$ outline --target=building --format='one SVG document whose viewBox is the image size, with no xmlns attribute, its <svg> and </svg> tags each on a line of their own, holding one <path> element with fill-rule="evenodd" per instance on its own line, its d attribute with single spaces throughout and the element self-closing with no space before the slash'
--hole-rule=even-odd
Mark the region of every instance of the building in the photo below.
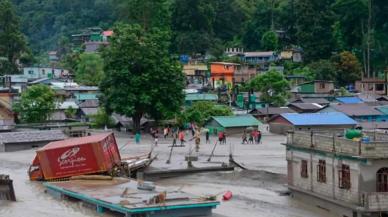
<svg viewBox="0 0 388 217">
<path fill-rule="evenodd" d="M 61 68 L 43 67 L 24 67 L 23 70 L 23 75 L 29 80 L 33 80 L 47 78 L 51 78 L 49 79 L 56 78 L 67 78 L 69 75 L 69 71 L 65 69 Z"/>
<path fill-rule="evenodd" d="M 264 52 L 244 52 L 241 58 L 241 59 L 244 63 L 252 65 L 256 65 L 267 64 L 275 61 L 278 59 L 276 53 L 273 51 L 268 51 Z"/>
<path fill-rule="evenodd" d="M 305 114 L 289 113 L 281 114 L 272 118 L 268 122 L 272 133 L 282 134 L 286 134 L 289 130 L 298 131 L 343 131 L 343 129 L 347 129 L 356 127 L 357 123 L 356 121 L 342 113 L 338 112 L 332 112 L 328 113 L 303 113 Z"/>
<path fill-rule="evenodd" d="M 320 112 L 324 112 L 323 113 L 332 111 L 336 111 L 341 112 L 352 118 L 357 121 L 362 122 L 375 122 L 388 121 L 388 116 L 379 111 L 372 106 L 368 106 L 367 104 L 362 103 L 358 103 L 356 104 L 333 104 L 328 107 L 321 110 Z"/>
<path fill-rule="evenodd" d="M 205 94 L 186 94 L 185 101 L 185 105 L 187 106 L 191 106 L 194 102 L 203 101 L 217 102 L 218 100 L 218 95 L 214 94 L 209 94 L 203 93 Z"/>
<path fill-rule="evenodd" d="M 99 105 L 99 101 L 95 99 L 96 100 L 85 100 L 79 103 L 78 105 L 80 109 L 79 110 L 77 115 L 79 119 L 86 122 L 90 121 L 90 120 L 92 116 L 97 114 L 98 113 Z"/>
<path fill-rule="evenodd" d="M 59 58 L 57 54 L 57 51 L 49 51 L 48 53 L 48 57 L 50 62 L 55 62 L 59 61 Z"/>
<path fill-rule="evenodd" d="M 61 140 L 66 139 L 67 137 L 62 130 L 43 130 L 41 131 L 28 131 L 18 132 L 0 133 L 0 152 L 7 152 L 16 151 L 34 148 L 41 147 L 49 143 L 49 142 Z"/>
<path fill-rule="evenodd" d="M 358 81 L 356 81 L 355 86 L 355 90 L 358 92 L 365 94 L 371 94 L 386 95 L 385 79 L 379 78 L 363 78 L 362 80 Z"/>
<path fill-rule="evenodd" d="M 288 107 L 298 113 L 312 113 L 317 112 L 325 107 L 321 105 L 316 103 L 291 103 L 287 105 L 289 106 Z"/>
<path fill-rule="evenodd" d="M 191 63 L 183 65 L 183 73 L 185 74 L 186 78 L 188 84 L 200 84 L 203 86 L 208 83 L 208 79 L 210 78 L 210 73 L 209 73 L 207 65 L 198 63 L 199 64 L 192 64 Z"/>
<path fill-rule="evenodd" d="M 334 92 L 334 83 L 333 81 L 315 80 L 316 81 L 312 81 L 301 84 L 296 88 L 295 92 L 301 94 L 333 94 Z"/>
<path fill-rule="evenodd" d="M 17 90 L 18 93 L 21 93 L 27 89 L 28 81 L 28 79 L 23 75 L 7 75 L 0 77 L 0 85 L 3 84 L 3 87 L 6 88 L 14 90 Z"/>
<path fill-rule="evenodd" d="M 388 215 L 388 151 L 386 148 L 388 145 L 388 139 L 387 134 L 377 133 L 373 136 L 367 132 L 363 132 L 371 137 L 367 140 L 355 141 L 339 136 L 331 134 L 322 134 L 298 131 L 296 132 L 290 132 L 287 137 L 286 148 L 286 153 L 288 176 L 288 186 L 293 197 L 304 202 L 327 211 L 327 216 L 340 217 L 379 217 Z"/>
<path fill-rule="evenodd" d="M 280 54 L 280 58 L 283 60 L 290 60 L 294 62 L 301 62 L 303 61 L 302 56 L 302 49 L 298 48 L 290 48 L 292 49 L 287 49 L 281 52 Z"/>
<path fill-rule="evenodd" d="M 236 71 L 239 70 L 240 65 L 239 64 L 223 62 L 212 62 L 210 65 L 212 86 L 215 88 L 226 86 L 230 88 L 233 86 L 234 80 L 234 76 Z"/>
<path fill-rule="evenodd" d="M 14 129 L 16 125 L 15 123 L 15 119 L 14 114 L 12 110 L 12 104 L 15 93 L 10 93 L 8 89 L 0 89 L 0 131 L 10 131 Z"/>
<path fill-rule="evenodd" d="M 295 111 L 287 107 L 268 107 L 266 108 L 256 108 L 250 111 L 249 114 L 253 115 L 256 118 L 263 121 L 266 120 L 268 120 L 274 117 L 274 116 L 286 113 L 295 113 Z"/>
<path fill-rule="evenodd" d="M 206 128 L 209 129 L 210 133 L 216 134 L 217 132 L 224 131 L 227 135 L 236 134 L 241 134 L 249 127 L 258 128 L 262 123 L 255 118 L 251 115 L 237 115 L 235 116 L 217 116 L 211 117 L 211 118 L 205 125 Z"/>
</svg>

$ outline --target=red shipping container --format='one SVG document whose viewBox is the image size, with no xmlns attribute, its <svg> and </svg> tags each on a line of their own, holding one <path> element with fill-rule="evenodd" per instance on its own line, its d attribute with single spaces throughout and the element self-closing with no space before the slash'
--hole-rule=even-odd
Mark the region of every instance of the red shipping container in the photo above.
<svg viewBox="0 0 388 217">
<path fill-rule="evenodd" d="M 38 179 L 48 180 L 68 177 L 80 175 L 102 173 L 111 171 L 114 166 L 120 166 L 121 162 L 121 159 L 115 138 L 113 133 L 105 133 L 96 135 L 78 138 L 73 138 L 60 141 L 52 142 L 37 151 L 37 153 L 29 172 L 31 180 L 40 180 Z"/>
</svg>

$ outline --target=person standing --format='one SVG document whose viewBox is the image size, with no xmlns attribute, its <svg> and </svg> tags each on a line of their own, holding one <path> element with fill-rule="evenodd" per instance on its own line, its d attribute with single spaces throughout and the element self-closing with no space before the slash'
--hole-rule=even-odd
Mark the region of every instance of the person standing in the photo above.
<svg viewBox="0 0 388 217">
<path fill-rule="evenodd" d="M 242 144 L 248 144 L 247 138 L 247 134 L 245 130 L 244 131 L 242 137 Z"/>
<path fill-rule="evenodd" d="M 206 131 L 205 138 L 206 136 L 206 144 L 210 143 L 210 139 L 209 136 L 210 138 L 209 131 Z"/>
<path fill-rule="evenodd" d="M 258 139 L 258 144 L 262 143 L 261 142 L 262 135 L 260 129 L 258 132 L 257 139 L 258 137 L 257 141 Z"/>
<path fill-rule="evenodd" d="M 141 135 L 139 131 L 137 131 L 135 135 L 135 140 L 136 144 L 139 144 L 141 139 Z"/>
<path fill-rule="evenodd" d="M 185 142 L 184 138 L 185 136 L 183 131 L 180 131 L 178 136 L 181 143 L 180 146 L 184 146 L 184 142 Z"/>
<path fill-rule="evenodd" d="M 158 132 L 156 131 L 154 135 L 154 145 L 157 146 L 158 146 Z"/>
<path fill-rule="evenodd" d="M 222 144 L 223 140 L 223 133 L 221 130 L 218 134 L 219 145 L 220 144 Z"/>
<path fill-rule="evenodd" d="M 227 133 L 223 132 L 222 140 L 225 145 L 226 143 L 226 134 Z"/>
<path fill-rule="evenodd" d="M 163 132 L 164 136 L 164 139 L 166 139 L 168 135 L 168 129 L 169 128 L 165 127 Z"/>
<path fill-rule="evenodd" d="M 177 145 L 177 134 L 175 132 L 172 134 L 173 138 L 173 144 L 172 145 L 173 147 Z"/>
<path fill-rule="evenodd" d="M 252 131 L 249 136 L 249 143 L 252 144 L 254 143 L 254 136 Z"/>
</svg>

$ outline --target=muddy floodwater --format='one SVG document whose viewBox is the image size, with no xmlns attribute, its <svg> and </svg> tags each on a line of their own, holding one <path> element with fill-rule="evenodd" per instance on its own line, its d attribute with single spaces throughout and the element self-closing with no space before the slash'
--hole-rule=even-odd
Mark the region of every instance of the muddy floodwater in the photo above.
<svg viewBox="0 0 388 217">
<path fill-rule="evenodd" d="M 231 201 L 223 202 L 213 212 L 212 217 L 330 217 L 328 212 L 298 201 L 284 194 L 287 190 L 286 185 L 286 173 L 285 148 L 281 144 L 285 138 L 281 136 L 268 135 L 263 137 L 262 145 L 240 145 L 240 138 L 228 138 L 227 145 L 223 145 L 216 148 L 215 155 L 211 160 L 211 164 L 206 162 L 213 147 L 213 143 L 216 138 L 212 138 L 212 143 L 201 146 L 199 154 L 199 162 L 194 162 L 194 166 L 215 165 L 223 162 L 227 162 L 229 153 L 232 152 L 236 161 L 242 164 L 249 169 L 230 172 L 204 173 L 173 178 L 158 180 L 157 184 L 199 195 L 216 194 L 220 195 L 227 190 L 232 191 L 233 197 Z M 92 208 L 83 207 L 80 203 L 55 199 L 46 193 L 41 183 L 28 181 L 27 169 L 35 154 L 35 150 L 27 150 L 18 152 L 0 153 L 0 174 L 8 174 L 13 179 L 17 202 L 10 202 L 0 201 L 0 217 L 75 217 L 114 216 L 111 214 L 98 215 Z M 187 166 L 184 157 L 192 145 L 186 143 L 186 147 L 174 149 L 170 164 L 166 164 L 169 155 L 171 140 L 158 139 L 160 144 L 153 151 L 159 155 L 150 169 L 181 168 Z M 116 134 L 122 156 L 128 156 L 148 152 L 151 148 L 152 139 L 144 138 L 140 144 L 134 144 L 133 138 L 123 134 Z"/>
</svg>

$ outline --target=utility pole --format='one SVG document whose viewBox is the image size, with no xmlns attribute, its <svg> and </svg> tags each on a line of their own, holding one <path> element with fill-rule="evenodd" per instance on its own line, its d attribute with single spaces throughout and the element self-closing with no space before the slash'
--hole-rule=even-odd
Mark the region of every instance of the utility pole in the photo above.
<svg viewBox="0 0 388 217">
<path fill-rule="evenodd" d="M 370 58 L 371 40 L 371 34 L 372 16 L 372 0 L 368 0 L 368 17 L 367 34 L 367 73 L 369 78 L 371 74 L 370 73 Z M 375 77 L 374 73 L 372 77 Z"/>
</svg>

